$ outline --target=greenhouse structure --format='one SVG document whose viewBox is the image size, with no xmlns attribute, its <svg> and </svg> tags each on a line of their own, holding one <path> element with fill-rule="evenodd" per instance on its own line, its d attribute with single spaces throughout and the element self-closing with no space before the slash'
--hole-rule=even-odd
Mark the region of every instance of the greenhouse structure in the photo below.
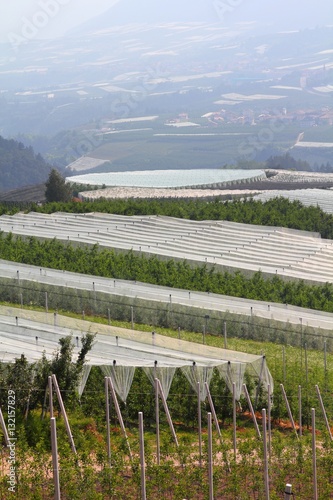
<svg viewBox="0 0 333 500">
<path fill-rule="evenodd" d="M 79 175 L 66 178 L 67 183 L 73 183 L 96 186 L 121 187 L 156 188 L 182 188 L 202 188 L 206 189 L 213 188 L 218 188 L 230 186 L 236 186 L 245 182 L 262 180 L 267 178 L 264 170 L 219 169 L 190 169 L 188 170 L 159 170 L 143 171 L 121 172 L 95 173 Z"/>
<path fill-rule="evenodd" d="M 74 348 L 73 359 L 75 359 L 80 349 L 80 340 L 86 332 L 95 334 L 94 344 L 84 368 L 78 391 L 79 395 L 82 395 L 92 366 L 99 366 L 105 375 L 111 377 L 115 389 L 121 400 L 125 401 L 129 392 L 136 368 L 143 368 L 149 379 L 154 383 L 155 378 L 159 379 L 165 396 L 168 396 L 173 377 L 178 368 L 182 371 L 195 391 L 200 381 L 200 398 L 203 402 L 207 395 L 206 387 L 210 382 L 215 368 L 230 390 L 235 389 L 235 397 L 239 400 L 243 385 L 245 373 L 255 378 L 259 387 L 267 388 L 269 383 L 271 394 L 273 390 L 273 381 L 264 355 L 256 355 L 233 351 L 167 337 L 157 334 L 123 329 L 60 316 L 55 313 L 46 313 L 0 306 L 0 351 L 2 363 L 12 363 L 23 354 L 31 364 L 40 360 L 43 354 L 50 359 L 54 354 L 62 337 L 72 336 Z"/>
</svg>

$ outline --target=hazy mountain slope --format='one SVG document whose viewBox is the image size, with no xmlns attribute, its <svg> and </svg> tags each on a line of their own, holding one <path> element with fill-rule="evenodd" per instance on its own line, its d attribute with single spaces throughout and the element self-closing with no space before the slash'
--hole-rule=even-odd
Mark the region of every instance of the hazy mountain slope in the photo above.
<svg viewBox="0 0 333 500">
<path fill-rule="evenodd" d="M 145 0 L 120 0 L 106 12 L 98 16 L 75 30 L 78 33 L 105 29 L 118 25 L 137 23 L 146 23 L 151 24 L 177 22 L 188 22 L 219 23 L 224 26 L 229 26 L 239 23 L 253 23 L 258 27 L 267 27 L 264 31 L 269 32 L 269 27 L 274 27 L 275 30 L 300 29 L 311 27 L 333 24 L 333 11 L 327 0 L 318 0 L 314 3 L 307 2 L 303 9 L 299 9 L 297 4 L 286 0 L 272 1 L 253 0 L 249 2 L 230 2 L 223 0 Z"/>
<path fill-rule="evenodd" d="M 51 167 L 42 157 L 40 154 L 35 155 L 31 147 L 25 147 L 22 143 L 12 140 L 6 140 L 0 136 L 0 192 L 3 192 L 24 186 L 45 182 L 48 177 Z"/>
</svg>

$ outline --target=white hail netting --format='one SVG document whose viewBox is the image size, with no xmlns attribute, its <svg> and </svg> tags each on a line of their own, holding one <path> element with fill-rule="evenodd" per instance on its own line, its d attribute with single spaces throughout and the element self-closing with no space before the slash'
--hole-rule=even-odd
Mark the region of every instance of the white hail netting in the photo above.
<svg viewBox="0 0 333 500">
<path fill-rule="evenodd" d="M 242 392 L 242 388 L 246 367 L 246 363 L 232 363 L 228 362 L 228 363 L 221 365 L 217 366 L 217 369 L 220 375 L 225 381 L 228 388 L 232 393 L 233 389 L 233 383 L 235 383 L 235 396 L 236 400 L 239 400 Z"/>
<path fill-rule="evenodd" d="M 250 376 L 255 377 L 265 389 L 269 383 L 273 393 L 273 380 L 267 367 L 265 357 L 261 355 L 255 355 L 217 348 L 201 344 L 188 342 L 156 334 L 123 329 L 57 315 L 56 320 L 53 313 L 39 312 L 0 306 L 0 362 L 11 363 L 24 354 L 30 363 L 38 362 L 44 353 L 47 359 L 52 359 L 59 346 L 59 339 L 69 336 L 73 337 L 73 361 L 76 362 L 80 347 L 80 340 L 88 331 L 96 335 L 92 349 L 88 354 L 86 364 L 80 380 L 78 390 L 81 396 L 85 386 L 91 366 L 103 366 L 104 373 L 112 378 L 117 394 L 125 402 L 133 380 L 135 368 L 145 368 L 149 378 L 159 378 L 164 392 L 168 395 L 173 376 L 177 368 L 181 368 L 196 392 L 198 380 L 201 386 L 201 400 L 206 398 L 205 382 L 209 384 L 215 367 L 219 368 L 219 373 L 226 381 L 229 389 L 234 381 L 239 395 L 244 377 L 244 368 Z M 227 369 L 228 361 L 230 365 L 229 372 Z M 156 370 L 154 374 L 155 362 Z"/>
<path fill-rule="evenodd" d="M 100 367 L 104 374 L 106 376 L 111 378 L 114 388 L 121 400 L 125 403 L 127 399 L 128 394 L 131 387 L 135 372 L 135 366 L 119 366 L 116 364 L 114 365 L 103 365 Z"/>
<path fill-rule="evenodd" d="M 83 367 L 80 378 L 78 386 L 78 392 L 80 399 L 81 397 L 87 382 L 91 369 L 91 365 L 84 364 Z"/>
<path fill-rule="evenodd" d="M 175 367 L 169 367 L 171 368 L 154 366 L 155 367 L 144 367 L 143 369 L 149 379 L 154 386 L 155 382 L 155 378 L 159 379 L 161 384 L 164 395 L 167 400 L 172 382 L 176 369 Z"/>
<path fill-rule="evenodd" d="M 195 392 L 197 392 L 198 382 L 200 383 L 200 400 L 203 401 L 207 398 L 207 392 L 205 382 L 209 385 L 214 371 L 214 366 L 209 367 L 193 365 L 191 366 L 181 367 L 182 371 L 188 380 Z"/>
</svg>

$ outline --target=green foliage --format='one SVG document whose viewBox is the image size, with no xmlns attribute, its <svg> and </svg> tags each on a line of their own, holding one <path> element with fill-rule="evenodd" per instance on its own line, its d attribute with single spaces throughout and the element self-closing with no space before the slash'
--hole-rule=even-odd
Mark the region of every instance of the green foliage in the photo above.
<svg viewBox="0 0 333 500">
<path fill-rule="evenodd" d="M 20 142 L 5 139 L 0 136 L 0 166 L 1 190 L 5 191 L 28 185 L 41 183 L 45 181 L 50 170 L 51 166 L 47 164 L 40 154 L 35 155 L 32 147 L 26 147 Z"/>
<path fill-rule="evenodd" d="M 52 169 L 46 183 L 46 189 L 45 194 L 47 202 L 68 202 L 71 198 L 71 190 L 70 185 L 66 184 L 65 180 L 62 176 L 56 169 Z"/>
<path fill-rule="evenodd" d="M 333 215 L 326 213 L 317 206 L 304 207 L 299 201 L 290 201 L 285 198 L 276 198 L 263 202 L 251 199 L 245 200 L 236 200 L 223 202 L 217 198 L 212 201 L 197 199 L 160 200 L 156 199 L 150 200 L 145 199 L 141 200 L 105 200 L 101 199 L 93 202 L 73 203 L 49 203 L 40 207 L 33 206 L 29 209 L 44 213 L 51 213 L 59 211 L 74 213 L 100 212 L 124 215 L 161 215 L 194 220 L 225 220 L 250 224 L 276 226 L 319 232 L 323 238 L 333 238 Z M 0 207 L 0 212 L 5 213 L 6 207 Z"/>
<path fill-rule="evenodd" d="M 61 391 L 63 401 L 70 403 L 76 402 L 76 392 L 80 375 L 83 367 L 86 360 L 86 356 L 90 350 L 95 336 L 89 333 L 82 337 L 82 347 L 78 355 L 77 361 L 73 363 L 73 345 L 71 336 L 60 338 L 59 342 L 60 347 L 51 360 L 48 360 L 44 353 L 38 362 L 29 364 L 23 353 L 13 364 L 4 365 L 0 365 L 0 387 L 9 390 L 13 390 L 15 394 L 16 407 L 20 414 L 26 418 L 29 416 L 29 410 L 40 408 L 44 406 L 45 391 L 48 383 L 48 376 L 55 374 Z M 0 404 L 6 404 L 7 393 L 4 391 L 0 391 Z"/>
<path fill-rule="evenodd" d="M 277 276 L 265 279 L 259 271 L 251 277 L 247 277 L 239 272 L 232 273 L 217 271 L 214 267 L 209 268 L 205 265 L 191 267 L 186 261 L 160 260 L 155 256 L 136 255 L 134 252 L 120 253 L 107 249 L 101 249 L 96 245 L 89 247 L 75 247 L 70 244 L 64 244 L 56 240 L 50 240 L 40 241 L 32 236 L 26 239 L 20 237 L 14 238 L 12 234 L 0 235 L 0 258 L 33 265 L 118 279 L 122 279 L 145 282 L 164 286 L 215 293 L 271 302 L 287 303 L 293 305 L 331 312 L 333 311 L 333 286 L 330 282 L 322 285 L 314 285 L 308 284 L 301 280 L 297 281 L 285 281 Z M 0 294 L 0 300 L 10 300 L 5 287 Z"/>
</svg>

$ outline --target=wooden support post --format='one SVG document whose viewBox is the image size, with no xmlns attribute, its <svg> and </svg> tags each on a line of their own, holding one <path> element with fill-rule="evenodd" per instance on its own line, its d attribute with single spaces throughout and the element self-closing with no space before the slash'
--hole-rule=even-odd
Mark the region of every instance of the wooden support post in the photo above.
<svg viewBox="0 0 333 500">
<path fill-rule="evenodd" d="M 52 454 L 53 474 L 55 493 L 54 499 L 56 500 L 60 500 L 61 499 L 60 492 L 59 469 L 58 457 L 57 438 L 56 424 L 56 420 L 53 416 L 50 421 L 51 423 L 51 436 Z"/>
</svg>

